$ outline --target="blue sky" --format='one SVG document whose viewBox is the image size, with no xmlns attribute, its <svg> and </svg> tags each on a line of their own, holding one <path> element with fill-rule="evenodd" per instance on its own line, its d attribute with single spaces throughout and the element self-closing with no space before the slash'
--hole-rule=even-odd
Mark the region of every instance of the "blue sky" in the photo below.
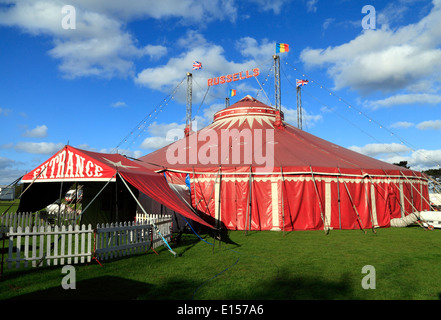
<svg viewBox="0 0 441 320">
<path fill-rule="evenodd" d="M 111 152 L 117 147 L 120 152 L 137 158 L 167 144 L 166 135 L 170 130 L 184 128 L 186 111 L 186 72 L 193 72 L 193 113 L 195 124 L 200 128 L 211 123 L 214 112 L 223 108 L 229 89 L 237 89 L 237 95 L 231 98 L 231 104 L 248 94 L 270 105 L 274 105 L 274 80 L 272 76 L 272 56 L 277 42 L 290 44 L 290 52 L 280 54 L 281 65 L 282 108 L 289 123 L 297 125 L 296 110 L 295 79 L 304 78 L 311 82 L 302 89 L 303 115 L 303 130 L 337 144 L 388 162 L 408 161 L 412 169 L 419 170 L 438 167 L 441 162 L 441 115 L 439 107 L 441 103 L 441 0 L 350 1 L 344 0 L 215 0 L 207 1 L 185 0 L 128 0 L 124 1 L 114 0 L 0 0 L 0 184 L 7 184 L 39 165 L 66 144 L 89 150 Z M 207 88 L 208 78 L 257 68 L 262 72 L 259 77 Z M 192 60 L 203 62 L 202 70 L 192 71 Z M 374 10 L 362 12 L 364 5 L 371 5 Z"/>
</svg>

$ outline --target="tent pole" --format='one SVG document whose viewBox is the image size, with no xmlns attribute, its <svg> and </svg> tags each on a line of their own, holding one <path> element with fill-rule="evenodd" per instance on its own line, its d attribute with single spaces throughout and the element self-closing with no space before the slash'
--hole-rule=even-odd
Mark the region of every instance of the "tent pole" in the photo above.
<svg viewBox="0 0 441 320">
<path fill-rule="evenodd" d="M 77 219 L 80 219 L 80 223 L 81 225 L 82 217 L 84 213 L 88 208 L 95 200 L 106 187 L 110 182 L 116 175 L 116 172 L 103 187 L 95 196 L 92 200 L 86 207 L 85 209 L 81 211 L 81 213 Z"/>
<path fill-rule="evenodd" d="M 245 235 L 247 235 L 247 229 L 249 223 L 250 231 L 251 231 L 251 212 L 252 206 L 251 208 L 252 197 L 252 193 L 251 195 L 252 189 L 252 167 L 250 166 L 249 185 L 249 191 L 248 200 L 246 217 L 245 228 Z M 250 221 L 248 221 L 249 219 Z"/>
<path fill-rule="evenodd" d="M 352 205 L 358 219 L 359 224 L 362 231 L 366 234 L 366 232 L 363 227 L 363 225 L 361 221 L 360 217 L 354 203 L 349 191 L 349 190 L 345 181 L 343 180 L 344 185 L 347 192 Z M 341 172 L 339 168 L 338 169 L 341 176 Z"/>
<path fill-rule="evenodd" d="M 59 200 L 59 207 L 57 215 L 57 226 L 60 226 L 60 219 L 61 203 L 62 205 L 61 200 L 62 195 L 63 183 L 64 181 L 62 180 L 60 185 Z"/>
<path fill-rule="evenodd" d="M 64 172 L 62 172 L 63 178 L 61 181 L 60 187 L 59 200 L 59 207 L 57 215 L 57 226 L 60 226 L 60 220 L 61 202 L 62 192 L 64 180 L 65 174 L 67 170 L 66 171 L 67 156 L 67 152 L 65 152 L 64 166 L 63 168 Z M 67 145 L 63 148 L 67 150 Z"/>
<path fill-rule="evenodd" d="M 235 224 L 237 230 L 238 222 L 238 218 L 237 211 L 238 213 L 237 206 L 237 179 L 235 174 L 234 177 L 234 193 L 235 209 L 236 212 L 235 217 Z M 237 169 L 236 166 L 234 169 L 236 173 Z"/>
<path fill-rule="evenodd" d="M 116 174 L 119 176 L 126 187 L 136 202 L 142 210 L 147 217 L 148 215 L 144 208 L 141 204 L 125 181 L 119 173 L 117 170 Z M 169 245 L 167 241 L 162 235 L 155 223 L 149 218 L 148 217 L 150 223 L 158 234 L 162 239 L 168 248 L 171 253 L 176 257 L 176 252 L 173 251 Z"/>
<path fill-rule="evenodd" d="M 219 167 L 219 181 L 218 200 L 218 225 L 219 243 L 219 247 L 221 247 L 221 230 L 222 226 L 221 219 L 221 184 L 222 180 L 221 167 Z"/>
<path fill-rule="evenodd" d="M 337 188 L 338 200 L 338 204 L 339 220 L 339 230 L 341 230 L 341 202 L 340 193 L 339 182 L 339 178 L 337 175 Z"/>
<path fill-rule="evenodd" d="M 198 203 L 197 199 L 196 188 L 196 176 L 194 168 L 194 165 L 193 167 L 193 184 L 194 192 L 195 206 L 195 210 L 197 210 Z M 191 202 L 191 189 L 190 191 L 190 204 Z"/>
<path fill-rule="evenodd" d="M 282 185 L 281 191 L 282 209 L 282 218 L 283 228 L 282 226 L 283 235 L 285 235 L 285 218 L 284 201 L 284 188 L 285 184 L 283 172 L 283 167 L 281 167 Z"/>
<path fill-rule="evenodd" d="M 366 184 L 363 178 L 363 181 L 365 188 L 366 202 L 368 206 L 369 213 L 371 218 L 372 230 L 373 233 L 376 234 L 376 230 L 375 230 L 373 214 L 372 212 L 373 204 L 372 205 L 369 199 L 369 189 Z M 371 178 L 370 177 L 367 173 L 365 174 L 361 168 L 362 175 L 365 177 L 368 177 L 371 183 L 373 183 Z"/>
<path fill-rule="evenodd" d="M 250 202 L 249 221 L 249 230 L 251 233 L 252 227 L 252 196 L 253 196 L 252 192 L 253 180 L 252 172 L 252 168 L 250 165 Z"/>
<path fill-rule="evenodd" d="M 118 190 L 117 179 L 115 179 L 115 199 L 116 219 L 114 219 L 118 222 L 119 222 L 118 217 L 119 219 L 118 214 Z"/>
<path fill-rule="evenodd" d="M 323 214 L 321 199 L 320 195 L 319 194 L 318 189 L 313 172 L 311 165 L 310 167 L 311 173 L 314 184 L 317 197 L 318 197 L 320 210 L 321 216 L 322 221 L 324 225 L 324 230 L 326 234 L 329 234 L 329 228 L 327 228 L 325 218 Z"/>
</svg>

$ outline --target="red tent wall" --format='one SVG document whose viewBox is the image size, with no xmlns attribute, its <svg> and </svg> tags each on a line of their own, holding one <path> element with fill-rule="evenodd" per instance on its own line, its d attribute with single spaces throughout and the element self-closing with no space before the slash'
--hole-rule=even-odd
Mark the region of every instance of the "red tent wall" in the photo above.
<svg viewBox="0 0 441 320">
<path fill-rule="evenodd" d="M 219 179 L 219 173 L 194 174 L 190 173 L 191 198 L 193 207 L 215 225 L 214 221 L 218 218 L 219 210 L 223 227 L 232 230 L 242 230 L 249 229 L 250 215 L 252 230 L 316 230 L 323 229 L 325 225 L 333 229 L 369 229 L 373 227 L 389 227 L 391 218 L 398 218 L 402 216 L 401 201 L 403 201 L 405 215 L 415 211 L 430 209 L 428 204 L 420 190 L 426 190 L 426 200 L 428 195 L 426 183 L 422 178 L 414 179 L 412 184 L 402 179 L 397 178 L 390 181 L 384 178 L 372 179 L 364 177 L 326 176 L 314 174 L 314 180 L 310 175 L 286 175 L 260 176 L 253 173 L 251 187 L 251 215 L 249 203 L 250 188 L 249 175 L 234 175 L 226 173 Z M 174 176 L 174 171 L 167 171 L 167 176 Z M 219 191 L 219 180 L 221 186 Z"/>
</svg>

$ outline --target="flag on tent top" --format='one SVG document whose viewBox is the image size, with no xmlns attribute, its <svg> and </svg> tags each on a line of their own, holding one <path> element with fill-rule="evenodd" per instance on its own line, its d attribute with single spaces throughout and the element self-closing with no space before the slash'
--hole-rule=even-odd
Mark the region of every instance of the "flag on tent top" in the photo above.
<svg viewBox="0 0 441 320">
<path fill-rule="evenodd" d="M 194 61 L 193 64 L 193 70 L 197 70 L 202 69 L 202 63 L 198 61 Z"/>
<path fill-rule="evenodd" d="M 308 84 L 309 81 L 308 80 L 296 79 L 296 86 L 298 87 L 303 86 L 307 84 Z"/>
<path fill-rule="evenodd" d="M 236 90 L 235 89 L 231 89 L 230 92 L 230 97 L 232 97 L 236 95 Z"/>
<path fill-rule="evenodd" d="M 289 45 L 285 43 L 276 43 L 276 53 L 285 52 L 289 52 Z"/>
</svg>

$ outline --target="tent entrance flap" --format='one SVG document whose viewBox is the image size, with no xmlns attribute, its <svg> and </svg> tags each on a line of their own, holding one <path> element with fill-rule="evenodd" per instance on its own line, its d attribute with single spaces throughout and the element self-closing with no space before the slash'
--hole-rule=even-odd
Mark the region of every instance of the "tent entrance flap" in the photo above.
<svg viewBox="0 0 441 320">
<path fill-rule="evenodd" d="M 118 174 L 122 180 L 127 182 L 138 190 L 154 200 L 162 204 L 172 210 L 196 222 L 213 229 L 213 226 L 212 226 L 194 213 L 192 208 L 181 200 L 177 194 L 171 189 L 164 176 L 156 173 L 133 171 L 120 168 Z"/>
<path fill-rule="evenodd" d="M 118 176 L 120 177 L 122 181 L 129 191 L 133 198 L 137 203 L 139 207 L 143 210 L 143 211 L 147 218 L 149 216 L 137 198 L 133 193 L 130 188 L 125 181 L 118 172 Z M 171 253 L 176 257 L 176 252 L 173 251 L 166 240 L 162 235 L 155 223 L 150 219 L 149 218 L 149 223 L 153 226 L 155 230 L 162 239 L 168 248 Z"/>
</svg>

